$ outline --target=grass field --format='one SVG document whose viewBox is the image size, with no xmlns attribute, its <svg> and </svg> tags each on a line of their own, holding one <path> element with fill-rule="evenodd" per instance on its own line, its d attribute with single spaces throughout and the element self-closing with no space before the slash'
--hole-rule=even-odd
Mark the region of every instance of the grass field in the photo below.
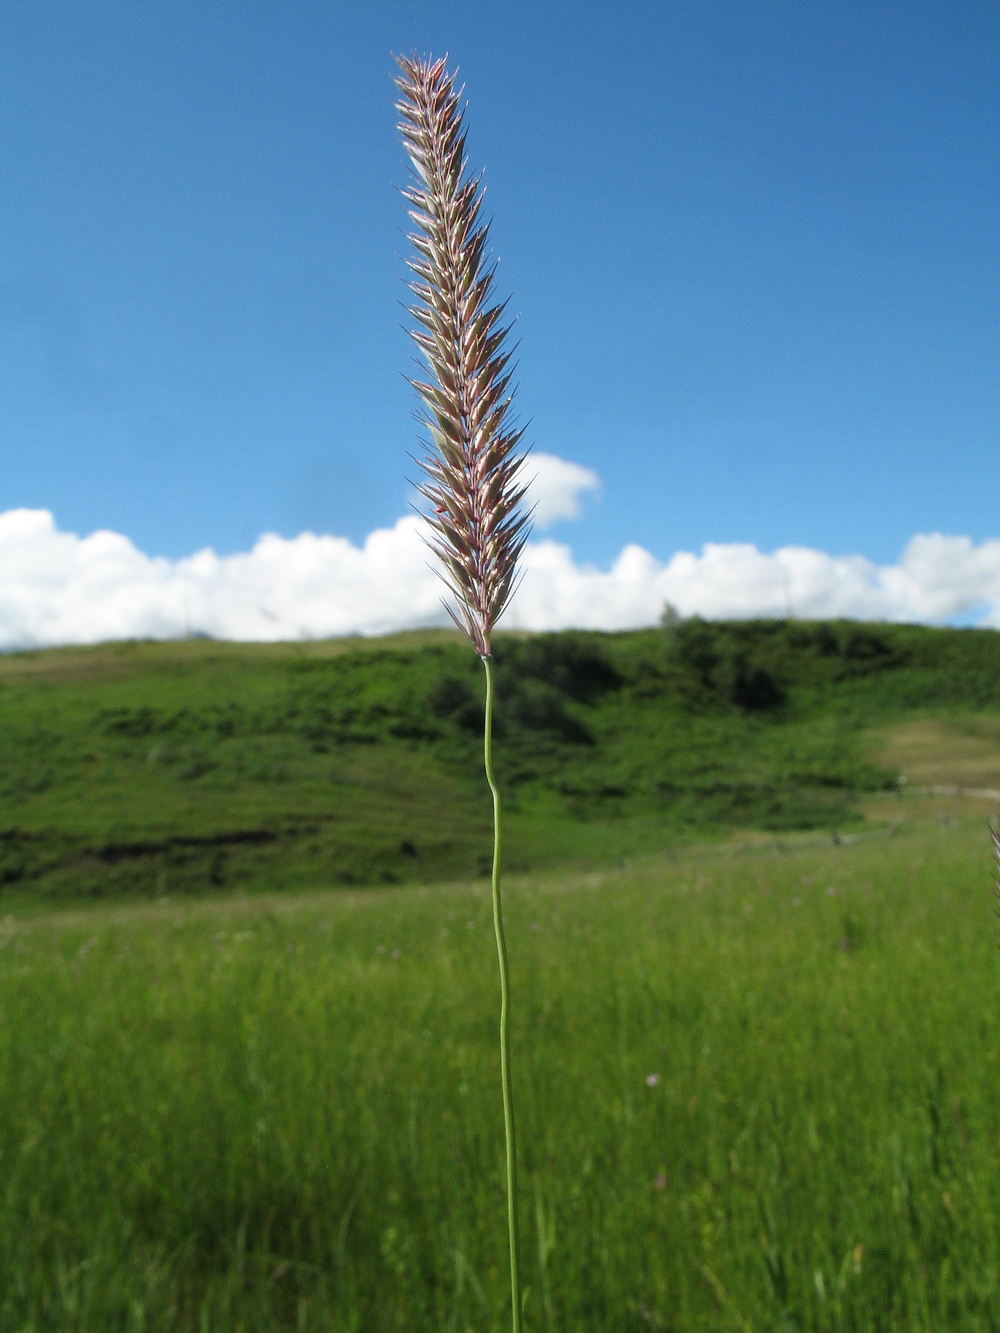
<svg viewBox="0 0 1000 1333">
<path fill-rule="evenodd" d="M 990 857 L 984 819 L 957 816 L 902 823 L 895 832 L 839 844 L 811 834 L 641 858 L 617 869 L 512 880 L 509 892 L 528 1330 L 564 1333 L 983 1330 L 1000 1328 L 1000 961 L 991 914 Z M 489 1333 L 508 1328 L 493 946 L 483 883 L 52 908 L 26 904 L 0 921 L 0 1331 L 227 1333 L 281 1330 Z M 906 816 L 920 803 L 893 799 Z"/>
</svg>

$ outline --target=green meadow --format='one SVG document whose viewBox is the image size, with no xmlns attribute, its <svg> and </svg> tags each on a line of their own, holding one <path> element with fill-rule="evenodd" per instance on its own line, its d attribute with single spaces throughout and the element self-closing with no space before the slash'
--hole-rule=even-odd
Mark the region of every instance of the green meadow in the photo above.
<svg viewBox="0 0 1000 1333">
<path fill-rule="evenodd" d="M 503 732 L 497 743 L 511 810 L 512 869 L 507 881 L 527 1329 L 532 1333 L 993 1330 L 1000 1326 L 1000 978 L 986 821 L 1000 784 L 1000 640 L 988 632 L 782 623 L 687 625 L 658 632 L 503 639 L 499 660 Z M 0 1012 L 0 1331 L 490 1333 L 509 1327 L 495 953 L 482 858 L 488 850 L 488 808 L 477 771 L 478 664 L 446 634 L 379 642 L 261 647 L 195 642 L 20 654 L 0 660 Z"/>
<path fill-rule="evenodd" d="M 1000 965 L 991 915 L 989 846 L 982 821 L 951 817 L 851 842 L 708 848 L 604 871 L 515 878 L 508 891 L 529 1330 L 992 1330 L 1000 1325 Z M 5 916 L 0 931 L 2 1129 L 0 1133 L 0 1328 L 7 1330 L 500 1330 L 509 1326 L 497 1058 L 495 955 L 483 883 L 37 910 Z"/>
</svg>

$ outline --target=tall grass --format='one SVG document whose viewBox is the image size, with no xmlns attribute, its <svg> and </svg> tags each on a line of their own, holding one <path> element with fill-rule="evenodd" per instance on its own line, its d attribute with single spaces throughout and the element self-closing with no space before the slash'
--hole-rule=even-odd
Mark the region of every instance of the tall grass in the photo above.
<svg viewBox="0 0 1000 1333">
<path fill-rule="evenodd" d="M 492 765 L 494 688 L 491 635 L 517 584 L 517 563 L 529 531 L 530 517 L 519 508 L 527 490 L 520 472 L 525 459 L 518 451 L 522 433 L 513 423 L 508 327 L 503 325 L 504 302 L 493 304 L 493 268 L 487 257 L 489 225 L 479 217 L 483 198 L 479 179 L 468 175 L 460 92 L 444 61 L 398 57 L 399 129 L 413 168 L 413 183 L 404 193 L 415 229 L 409 238 L 417 254 L 410 261 L 415 343 L 425 360 L 431 381 L 413 380 L 423 407 L 422 422 L 429 437 L 429 451 L 419 463 L 425 479 L 418 491 L 430 505 L 428 541 L 453 600 L 445 605 L 456 626 L 465 633 L 485 668 L 484 767 L 492 798 L 494 830 L 491 895 L 500 984 L 499 1053 L 506 1164 L 508 1239 L 513 1333 L 520 1333 L 522 1304 L 519 1264 L 518 1178 L 509 1035 L 510 981 L 500 883 L 502 842 L 501 796 Z"/>
<path fill-rule="evenodd" d="M 526 1324 L 534 1330 L 852 1330 L 987 1330 L 1000 1326 L 1000 1191 L 997 975 L 982 827 L 937 827 L 876 842 L 798 851 L 700 855 L 581 878 L 512 883 L 509 902 L 513 979 L 523 1000 L 513 1014 L 513 1039 L 533 1056 L 516 1074 L 524 1136 Z M 495 1218 L 504 1197 L 489 906 L 480 885 L 133 907 L 4 918 L 0 930 L 0 1330 L 80 1331 L 497 1330 L 507 1326 L 507 1274 L 497 1260 Z"/>
</svg>

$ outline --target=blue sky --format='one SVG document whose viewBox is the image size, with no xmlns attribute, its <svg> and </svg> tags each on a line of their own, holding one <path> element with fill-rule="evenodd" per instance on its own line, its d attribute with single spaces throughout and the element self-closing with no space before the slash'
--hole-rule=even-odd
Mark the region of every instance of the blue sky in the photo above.
<svg viewBox="0 0 1000 1333">
<path fill-rule="evenodd" d="M 994 484 L 999 428 L 1000 11 L 994 3 L 687 0 L 670 3 L 316 3 L 312 0 L 175 1 L 9 0 L 0 13 L 0 441 L 0 509 L 49 509 L 64 532 L 112 529 L 153 557 L 248 550 L 261 534 L 331 533 L 357 542 L 404 514 L 416 440 L 402 299 L 405 159 L 394 130 L 391 52 L 450 53 L 466 84 L 470 159 L 485 170 L 500 288 L 517 314 L 519 406 L 536 449 L 596 470 L 603 486 L 579 519 L 554 530 L 580 560 L 607 566 L 631 542 L 661 558 L 708 543 L 753 543 L 765 552 L 789 544 L 892 561 L 915 533 L 963 534 L 976 543 L 1000 535 Z"/>
</svg>

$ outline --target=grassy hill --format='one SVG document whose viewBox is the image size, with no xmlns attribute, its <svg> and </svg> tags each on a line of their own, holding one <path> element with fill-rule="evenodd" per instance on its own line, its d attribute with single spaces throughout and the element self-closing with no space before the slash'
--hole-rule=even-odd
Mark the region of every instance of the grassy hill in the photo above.
<svg viewBox="0 0 1000 1333">
<path fill-rule="evenodd" d="M 0 659 L 0 893 L 41 895 L 200 892 L 225 887 L 272 888 L 453 878 L 483 873 L 489 848 L 489 808 L 480 770 L 481 665 L 449 632 L 429 632 L 376 640 L 251 646 L 199 641 L 124 644 L 16 654 Z M 498 647 L 498 766 L 510 817 L 508 866 L 521 870 L 561 862 L 602 862 L 737 828 L 771 831 L 847 827 L 872 813 L 871 797 L 894 790 L 910 759 L 924 782 L 947 781 L 938 772 L 1000 777 L 991 757 L 1000 734 L 1000 637 L 990 631 L 785 621 L 711 623 L 692 620 L 664 630 L 499 637 Z"/>
</svg>

